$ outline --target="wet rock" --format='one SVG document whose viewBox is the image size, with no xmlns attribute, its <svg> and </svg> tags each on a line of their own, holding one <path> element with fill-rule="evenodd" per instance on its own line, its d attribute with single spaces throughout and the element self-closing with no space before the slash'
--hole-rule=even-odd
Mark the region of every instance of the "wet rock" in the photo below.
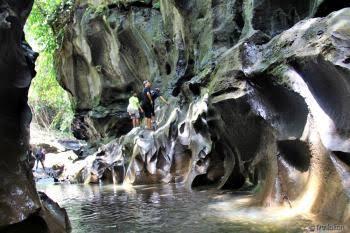
<svg viewBox="0 0 350 233">
<path fill-rule="evenodd" d="M 257 172 L 260 181 L 267 180 L 262 187 L 271 186 L 270 190 L 260 191 L 255 195 L 262 197 L 268 205 L 274 202 L 286 202 L 286 197 L 294 209 L 299 205 L 305 205 L 305 195 L 313 195 L 313 201 L 308 201 L 308 209 L 316 213 L 341 218 L 342 213 L 346 212 L 346 204 L 341 211 L 330 211 L 326 206 L 334 204 L 334 196 L 326 190 L 326 183 L 332 181 L 330 185 L 333 191 L 341 193 L 341 202 L 348 203 L 347 187 L 338 179 L 342 179 L 337 165 L 330 163 L 330 151 L 337 150 L 345 152 L 349 150 L 349 141 L 347 133 L 347 125 L 343 119 L 347 119 L 347 110 L 340 110 L 344 102 L 344 90 L 348 85 L 344 78 L 349 71 L 348 67 L 341 62 L 347 55 L 343 47 L 348 29 L 347 25 L 336 23 L 349 20 L 349 13 L 347 9 L 334 13 L 323 19 L 312 19 L 298 23 L 292 28 L 278 36 L 274 37 L 269 43 L 262 45 L 242 44 L 228 52 L 221 61 L 214 73 L 217 78 L 212 82 L 213 102 L 217 107 L 228 101 L 232 103 L 221 108 L 222 110 L 215 108 L 215 113 L 220 115 L 219 119 L 225 123 L 238 121 L 239 125 L 227 128 L 238 133 L 239 138 L 232 140 L 237 143 L 238 152 L 243 151 L 241 161 L 242 168 L 239 172 L 246 178 L 254 180 Z M 264 152 L 263 161 L 271 154 L 270 161 L 264 166 L 259 168 L 254 161 L 259 157 L 255 148 L 269 135 L 260 128 L 253 129 L 259 120 L 272 134 L 270 142 L 272 146 Z M 255 123 L 243 124 L 250 117 L 256 117 Z M 244 58 L 254 62 L 237 60 L 243 50 Z M 251 128 L 255 131 L 254 136 L 246 139 L 245 135 L 249 134 Z M 246 56 L 249 52 L 252 48 L 255 52 L 253 56 Z M 246 143 L 251 143 L 248 147 L 248 152 L 243 149 Z M 316 182 L 319 192 L 313 194 Z M 232 114 L 229 109 L 243 111 Z M 322 34 L 318 33 L 322 28 L 328 28 Z M 242 119 L 234 120 L 242 113 Z M 253 163 L 243 160 L 253 159 Z M 230 118 L 223 118 L 227 113 Z M 264 141 L 263 146 L 269 145 Z M 276 198 L 271 201 L 270 196 Z M 261 133 L 262 138 L 257 137 Z M 342 87 L 336 86 L 341 83 Z M 332 103 L 335 98 L 337 102 Z"/>
<path fill-rule="evenodd" d="M 77 156 L 73 151 L 69 151 L 57 154 L 49 154 L 44 165 L 51 171 L 49 175 L 59 182 L 82 183 L 97 183 L 101 182 L 106 183 L 121 183 L 123 182 L 126 170 L 125 165 L 126 163 L 123 152 L 124 147 L 117 141 L 111 141 L 111 142 L 99 148 L 99 150 L 92 155 L 89 155 L 82 158 Z"/>
<path fill-rule="evenodd" d="M 13 224 L 5 227 L 0 228 L 1 232 L 8 233 L 28 232 L 31 233 L 64 232 L 70 232 L 71 228 L 69 219 L 65 209 L 59 207 L 59 205 L 50 199 L 45 193 L 39 192 L 39 196 L 42 204 L 42 208 L 22 222 Z"/>
<path fill-rule="evenodd" d="M 31 113 L 27 103 L 27 97 L 30 83 L 35 74 L 34 65 L 37 55 L 25 41 L 23 27 L 32 7 L 33 1 L 28 0 L 24 1 L 0 1 L 0 71 L 1 75 L 0 80 L 0 149 L 1 153 L 0 172 L 0 232 L 65 232 L 64 222 L 56 222 L 56 219 L 49 220 L 49 216 L 54 213 L 48 210 L 42 210 L 43 205 L 35 188 L 35 184 L 29 163 L 31 159 L 28 158 L 29 140 L 29 126 L 31 119 Z"/>
<path fill-rule="evenodd" d="M 102 147 L 96 156 L 96 160 L 92 163 L 92 168 L 95 172 L 97 179 L 97 183 L 99 179 L 100 180 L 105 183 L 109 183 L 120 184 L 123 182 L 125 175 L 126 170 L 125 165 L 125 160 L 122 149 L 123 150 L 122 146 L 118 142 L 112 141 L 112 142 Z"/>
<path fill-rule="evenodd" d="M 50 199 L 45 193 L 41 192 L 39 192 L 39 196 L 41 200 L 43 207 L 42 211 L 46 212 L 47 214 L 44 218 L 50 227 L 51 229 L 55 229 L 56 232 L 69 232 L 71 229 L 70 222 L 67 213 L 65 209 L 60 207 L 57 203 Z"/>
<path fill-rule="evenodd" d="M 261 42 L 254 41 L 256 45 L 267 42 L 269 37 L 277 35 L 291 27 L 301 20 L 318 15 L 325 16 L 332 11 L 348 6 L 348 3 L 336 3 L 332 1 L 280 1 L 264 0 L 255 1 L 245 0 L 204 2 L 195 0 L 191 1 L 160 1 L 160 9 L 155 8 L 152 1 L 120 1 L 117 5 L 110 1 L 82 1 L 66 7 L 54 26 L 56 32 L 64 31 L 63 43 L 57 52 L 56 61 L 60 82 L 65 89 L 72 94 L 76 107 L 76 116 L 72 125 L 74 134 L 78 138 L 92 142 L 107 137 L 124 135 L 131 130 L 131 124 L 125 111 L 127 104 L 127 100 L 132 90 L 142 92 L 142 80 L 153 80 L 155 85 L 163 89 L 166 95 L 173 95 L 178 96 L 185 83 L 218 62 L 220 56 L 243 39 L 248 38 L 257 33 L 261 36 Z M 252 50 L 252 54 L 257 53 Z"/>
<path fill-rule="evenodd" d="M 177 138 L 177 125 L 180 119 L 179 109 L 174 109 L 166 119 L 167 119 L 164 125 L 154 132 L 147 130 L 141 131 L 134 139 L 134 145 L 131 156 L 130 163 L 126 174 L 125 181 L 126 183 L 137 184 L 145 184 L 164 183 L 175 182 L 175 180 L 184 182 L 189 171 L 182 168 L 190 165 L 191 158 L 190 151 L 188 148 L 188 143 L 181 142 L 180 138 Z"/>
<path fill-rule="evenodd" d="M 344 183 L 348 164 L 332 154 L 334 150 L 337 155 L 350 152 L 348 104 L 349 88 L 349 9 L 339 10 L 348 4 L 339 4 L 335 1 L 296 1 L 248 0 L 203 2 L 195 1 L 160 0 L 160 9 L 155 9 L 152 4 L 139 1 L 124 1 L 119 5 L 112 5 L 108 2 L 96 1 L 89 6 L 83 1 L 77 5 L 65 33 L 65 40 L 57 53 L 57 64 L 61 83 L 73 96 L 77 105 L 74 125 L 76 136 L 94 142 L 113 136 L 120 136 L 130 130 L 130 123 L 125 112 L 130 90 L 142 90 L 142 80 L 148 79 L 163 90 L 166 96 L 173 96 L 171 105 L 157 109 L 157 122 L 160 127 L 155 131 L 136 129 L 100 148 L 98 152 L 76 163 L 69 177 L 78 182 L 122 182 L 136 184 L 146 184 L 179 182 L 193 188 L 207 187 L 248 192 L 254 197 L 247 205 L 293 207 L 298 214 L 309 213 L 331 217 L 341 221 L 348 218 L 347 211 L 349 201 L 347 181 Z"/>
<path fill-rule="evenodd" d="M 81 141 L 69 139 L 61 139 L 59 140 L 58 141 L 59 145 L 60 144 L 67 150 L 79 151 L 80 150 L 85 146 L 86 146 L 86 143 L 85 143 Z"/>
</svg>

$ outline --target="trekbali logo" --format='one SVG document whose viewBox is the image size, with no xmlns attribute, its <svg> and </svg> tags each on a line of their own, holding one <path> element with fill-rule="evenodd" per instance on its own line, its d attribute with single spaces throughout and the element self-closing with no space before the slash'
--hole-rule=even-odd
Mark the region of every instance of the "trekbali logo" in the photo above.
<svg viewBox="0 0 350 233">
<path fill-rule="evenodd" d="M 305 232 L 343 232 L 345 228 L 345 226 L 343 225 L 334 224 L 330 224 L 322 225 L 318 224 L 316 225 L 312 225 L 306 228 L 307 231 Z"/>
</svg>

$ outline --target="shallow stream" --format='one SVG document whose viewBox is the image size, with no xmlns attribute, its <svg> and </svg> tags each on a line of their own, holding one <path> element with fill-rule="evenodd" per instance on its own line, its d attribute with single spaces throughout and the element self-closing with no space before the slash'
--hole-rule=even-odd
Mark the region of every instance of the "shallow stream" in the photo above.
<svg viewBox="0 0 350 233">
<path fill-rule="evenodd" d="M 72 233 L 96 233 L 123 232 L 199 232 L 203 233 L 212 232 L 284 232 L 303 232 L 312 223 L 302 218 L 296 218 L 283 221 L 276 220 L 264 221 L 264 215 L 261 211 L 234 209 L 228 207 L 236 195 L 213 191 L 190 191 L 180 186 L 171 185 L 159 186 L 145 186 L 127 187 L 108 185 L 71 185 L 37 184 L 38 190 L 43 191 L 67 210 L 73 228 Z"/>
</svg>

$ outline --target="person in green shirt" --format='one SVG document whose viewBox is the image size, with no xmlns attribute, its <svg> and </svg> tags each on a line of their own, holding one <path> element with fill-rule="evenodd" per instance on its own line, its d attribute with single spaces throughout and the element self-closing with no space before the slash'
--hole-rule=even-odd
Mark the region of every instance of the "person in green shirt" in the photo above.
<svg viewBox="0 0 350 233">
<path fill-rule="evenodd" d="M 132 123 L 134 128 L 139 126 L 140 124 L 140 115 L 139 111 L 143 112 L 143 110 L 141 106 L 136 92 L 133 92 L 133 94 L 129 99 L 129 104 L 127 108 L 127 112 L 128 112 L 131 119 L 132 119 Z"/>
</svg>

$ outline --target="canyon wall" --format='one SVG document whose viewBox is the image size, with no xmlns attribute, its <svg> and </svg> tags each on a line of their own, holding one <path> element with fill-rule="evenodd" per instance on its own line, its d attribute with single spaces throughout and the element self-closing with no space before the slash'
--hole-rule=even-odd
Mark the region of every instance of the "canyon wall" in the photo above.
<svg viewBox="0 0 350 233">
<path fill-rule="evenodd" d="M 211 75 L 220 57 L 229 49 L 255 34 L 261 37 L 257 43 L 264 44 L 274 36 L 291 27 L 298 21 L 315 16 L 325 16 L 332 11 L 346 6 L 347 3 L 334 3 L 330 1 L 286 1 L 282 2 L 266 0 L 208 1 L 110 1 L 68 1 L 53 24 L 55 31 L 60 37 L 60 48 L 57 53 L 56 65 L 58 69 L 60 83 L 73 97 L 76 113 L 73 129 L 77 138 L 94 141 L 107 137 L 123 135 L 131 129 L 125 110 L 131 90 L 142 90 L 142 80 L 152 80 L 155 86 L 161 87 L 163 92 L 169 95 L 178 96 L 185 83 L 202 75 Z"/>
<path fill-rule="evenodd" d="M 29 147 L 29 125 L 32 117 L 30 109 L 27 103 L 27 97 L 30 84 L 32 79 L 35 75 L 34 64 L 38 54 L 32 51 L 31 47 L 27 44 L 24 37 L 23 28 L 32 6 L 33 0 L 14 1 L 10 0 L 0 2 L 0 110 L 0 185 L 0 232 L 31 232 L 35 233 L 44 232 L 66 232 L 69 228 L 69 221 L 66 212 L 44 194 L 38 194 L 36 190 L 32 172 L 27 154 Z"/>
<path fill-rule="evenodd" d="M 314 0 L 288 0 L 284 1 L 264 0 L 214 0 L 210 1 L 188 0 L 163 0 L 87 1 L 82 0 L 67 4 L 61 9 L 65 12 L 54 24 L 55 31 L 61 33 L 61 44 L 57 52 L 56 61 L 60 83 L 72 96 L 76 112 L 73 128 L 76 137 L 92 142 L 119 137 L 100 149 L 79 174 L 79 182 L 98 182 L 102 179 L 112 180 L 117 176 L 119 181 L 134 184 L 164 183 L 175 182 L 184 183 L 190 187 L 212 187 L 237 190 L 250 190 L 255 196 L 250 205 L 284 205 L 287 199 L 298 213 L 307 212 L 344 222 L 349 221 L 349 191 L 350 115 L 349 104 L 350 82 L 350 10 L 346 1 Z M 171 106 L 161 106 L 157 111 L 159 130 L 152 132 L 136 129 L 124 136 L 131 129 L 126 110 L 127 102 L 132 90 L 141 91 L 143 80 L 151 80 L 171 102 Z"/>
</svg>

